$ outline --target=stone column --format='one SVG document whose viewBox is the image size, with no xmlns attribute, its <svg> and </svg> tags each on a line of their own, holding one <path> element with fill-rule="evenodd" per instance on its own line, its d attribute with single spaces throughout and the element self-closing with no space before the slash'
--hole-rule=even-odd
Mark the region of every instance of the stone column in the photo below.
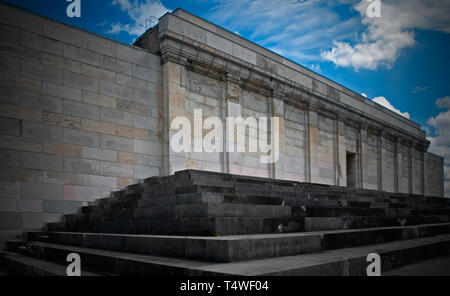
<svg viewBox="0 0 450 296">
<path fill-rule="evenodd" d="M 379 187 L 380 185 L 380 190 L 385 190 L 385 178 L 388 177 L 386 173 L 386 168 L 385 164 L 386 158 L 386 148 L 385 150 L 386 144 L 386 134 L 383 132 L 381 132 L 380 135 L 380 165 L 381 171 L 380 178 L 380 182 Z"/>
<path fill-rule="evenodd" d="M 382 165 L 382 152 L 381 150 L 382 146 L 381 143 L 382 135 L 381 131 L 378 135 L 377 144 L 378 161 L 377 166 L 378 174 L 377 172 L 378 180 L 378 188 L 377 188 L 380 192 L 382 189 L 382 180 L 383 176 Z"/>
<path fill-rule="evenodd" d="M 338 116 L 336 120 L 336 125 L 335 123 L 336 129 L 336 168 L 335 172 L 336 176 L 336 186 L 347 186 L 347 175 L 346 173 L 347 169 L 347 165 L 345 139 L 345 123 L 343 119 Z"/>
<path fill-rule="evenodd" d="M 310 105 L 307 110 L 307 123 L 308 145 L 308 174 L 307 178 L 308 182 L 315 183 L 319 183 L 319 149 L 318 126 L 318 115 L 317 110 L 315 106 Z"/>
<path fill-rule="evenodd" d="M 224 113 L 227 115 L 224 117 L 238 117 L 242 115 L 242 105 L 239 98 L 240 86 L 238 85 L 238 81 L 234 75 L 227 74 L 226 79 L 226 88 L 224 102 L 225 100 Z M 224 164 L 225 172 L 235 174 L 242 174 L 242 154 L 236 151 L 236 129 L 234 132 L 234 139 L 235 143 L 234 152 L 229 152 L 228 147 L 228 142 L 227 125 L 225 119 L 224 124 L 225 133 L 224 131 Z"/>
<path fill-rule="evenodd" d="M 281 98 L 281 95 L 274 91 L 272 98 L 272 117 L 279 117 L 279 156 L 278 161 L 272 164 L 272 172 L 274 174 L 270 177 L 278 179 L 283 179 L 284 175 L 284 144 L 285 129 L 284 124 L 284 102 Z"/>
<path fill-rule="evenodd" d="M 408 152 L 408 168 L 409 166 L 408 173 L 408 181 L 409 193 L 412 193 L 413 191 L 413 182 L 412 178 L 413 162 L 413 144 L 411 143 L 409 143 Z"/>
<path fill-rule="evenodd" d="M 402 156 L 400 150 L 400 145 L 401 145 L 399 136 L 398 138 L 397 136 L 394 143 L 394 182 L 395 192 L 400 192 L 400 183 L 402 176 L 401 177 L 402 171 Z"/>
<path fill-rule="evenodd" d="M 365 125 L 361 125 L 360 129 L 359 146 L 359 179 L 359 188 L 367 188 L 368 186 L 367 182 L 368 180 L 368 146 L 367 148 L 368 142 L 367 144 L 368 138 L 367 131 L 368 127 Z"/>
</svg>

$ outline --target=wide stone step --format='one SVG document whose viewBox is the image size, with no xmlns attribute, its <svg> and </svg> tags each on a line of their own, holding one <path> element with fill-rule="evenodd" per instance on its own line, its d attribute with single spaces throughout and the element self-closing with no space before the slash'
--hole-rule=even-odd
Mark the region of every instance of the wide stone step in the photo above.
<svg viewBox="0 0 450 296">
<path fill-rule="evenodd" d="M 450 234 L 402 241 L 391 242 L 382 244 L 335 250 L 325 251 L 313 254 L 307 254 L 255 260 L 243 262 L 236 262 L 198 267 L 196 275 L 226 275 L 249 276 L 366 276 L 368 264 L 367 259 L 368 254 L 373 253 L 379 254 L 381 258 L 381 275 L 387 271 L 419 261 L 450 254 Z"/>
<path fill-rule="evenodd" d="M 30 242 L 27 249 L 29 253 L 44 259 L 62 263 L 69 253 L 79 253 L 85 268 L 123 275 L 159 275 L 194 276 L 230 275 L 247 276 L 272 276 L 327 275 L 331 276 L 348 275 L 365 276 L 367 267 L 367 254 L 376 253 L 381 256 L 381 268 L 382 272 L 397 268 L 418 261 L 450 253 L 450 234 L 436 236 L 384 243 L 375 245 L 325 251 L 309 254 L 260 259 L 239 262 L 223 263 L 214 263 L 185 259 L 154 256 L 77 247 L 38 242 Z"/>
<path fill-rule="evenodd" d="M 301 217 L 338 217 L 369 216 L 383 216 L 387 211 L 383 209 L 365 208 L 358 208 L 342 207 L 332 208 L 312 207 L 308 207 L 293 207 L 292 210 L 294 216 Z"/>
<path fill-rule="evenodd" d="M 13 275 L 26 276 L 67 276 L 66 270 L 68 265 L 58 264 L 50 261 L 44 260 L 38 258 L 32 257 L 18 253 L 13 253 L 9 252 L 0 254 L 0 264 L 3 269 L 7 271 Z M 86 271 L 81 268 L 81 276 L 102 276 L 103 274 Z"/>
<path fill-rule="evenodd" d="M 287 206 L 261 205 L 233 204 L 195 204 L 191 205 L 183 205 L 160 207 L 140 208 L 134 210 L 134 215 L 136 219 L 157 218 L 172 218 L 176 219 L 183 218 L 223 217 L 271 217 L 275 218 L 280 217 L 288 217 L 292 216 L 292 211 L 291 207 Z"/>
<path fill-rule="evenodd" d="M 332 230 L 355 229 L 377 227 L 402 226 L 435 223 L 444 223 L 450 221 L 449 216 L 441 215 L 431 215 L 429 216 L 402 216 L 394 217 L 376 216 L 354 217 L 308 217 L 304 218 L 304 225 L 305 231 L 317 231 Z"/>
<path fill-rule="evenodd" d="M 51 232 L 48 233 L 32 232 L 27 234 L 28 240 L 98 249 L 162 256 L 170 256 L 219 262 L 227 262 L 310 253 L 334 249 L 381 243 L 398 240 L 403 240 L 450 233 L 450 223 L 413 226 L 391 227 L 355 230 L 302 233 L 282 234 L 247 235 L 216 237 L 155 236 L 139 235 L 102 234 L 86 233 Z"/>
<path fill-rule="evenodd" d="M 106 221 L 96 221 L 92 223 L 81 221 L 72 225 L 66 229 L 67 231 L 82 232 L 113 233 L 136 234 L 156 234 L 179 235 L 196 235 L 207 236 L 272 233 L 283 232 L 300 232 L 304 231 L 304 218 L 283 218 L 261 217 L 216 217 L 214 218 L 193 218 L 175 219 L 159 218 L 135 219 L 118 219 Z"/>
</svg>

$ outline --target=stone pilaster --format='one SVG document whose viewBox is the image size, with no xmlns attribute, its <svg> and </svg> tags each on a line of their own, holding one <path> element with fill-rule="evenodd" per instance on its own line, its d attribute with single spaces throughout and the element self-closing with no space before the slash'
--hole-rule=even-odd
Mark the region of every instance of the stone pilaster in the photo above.
<svg viewBox="0 0 450 296">
<path fill-rule="evenodd" d="M 285 134 L 284 117 L 284 102 L 277 93 L 274 93 L 272 100 L 272 117 L 279 117 L 279 128 L 278 132 L 279 140 L 279 157 L 278 161 L 272 164 L 272 177 L 278 179 L 283 179 L 284 175 L 284 146 L 285 142 L 284 138 Z"/>
<path fill-rule="evenodd" d="M 347 176 L 346 172 L 347 170 L 347 166 L 345 140 L 345 123 L 342 118 L 337 117 L 336 122 L 336 178 L 336 186 L 347 186 Z"/>
<path fill-rule="evenodd" d="M 318 122 L 318 115 L 317 111 L 313 106 L 309 106 L 306 113 L 307 115 L 307 122 L 308 156 L 308 174 L 307 178 L 308 182 L 315 183 L 319 183 L 319 151 Z"/>
<path fill-rule="evenodd" d="M 359 142 L 359 176 L 358 181 L 359 179 L 359 188 L 367 188 L 368 186 L 368 146 L 368 142 L 367 144 L 368 139 L 367 130 L 367 126 L 363 124 L 360 128 L 359 133 L 360 133 Z"/>
</svg>

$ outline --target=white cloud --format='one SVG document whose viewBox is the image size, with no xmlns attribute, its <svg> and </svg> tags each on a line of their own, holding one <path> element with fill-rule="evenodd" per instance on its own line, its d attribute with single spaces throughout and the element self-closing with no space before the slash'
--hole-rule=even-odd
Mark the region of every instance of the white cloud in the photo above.
<svg viewBox="0 0 450 296">
<path fill-rule="evenodd" d="M 381 96 L 380 97 L 376 97 L 372 100 L 375 102 L 385 107 L 402 116 L 408 119 L 410 119 L 410 114 L 407 112 L 402 112 L 398 109 L 393 106 L 385 97 Z"/>
<path fill-rule="evenodd" d="M 131 22 L 125 24 L 121 22 L 111 23 L 105 23 L 109 26 L 105 33 L 116 34 L 121 32 L 125 32 L 134 37 L 139 36 L 145 32 L 146 28 L 146 19 L 150 19 L 158 18 L 170 11 L 158 0 L 146 0 L 142 1 L 132 0 L 113 0 L 111 4 L 119 7 L 122 11 L 127 13 L 131 21 Z"/>
<path fill-rule="evenodd" d="M 338 5 L 342 5 L 342 1 L 304 0 L 229 0 L 225 1 L 217 1 L 212 11 L 202 16 L 224 27 L 233 32 L 237 31 L 253 41 L 281 55 L 295 60 L 300 63 L 310 64 L 314 61 L 320 61 L 320 49 L 332 47 L 332 40 L 341 40 L 354 36 L 355 27 L 359 26 L 358 16 L 348 19 L 341 18 L 339 14 L 332 9 Z"/>
<path fill-rule="evenodd" d="M 440 31 L 446 33 L 450 33 L 450 1 L 446 0 L 381 0 L 381 18 L 369 17 L 366 12 L 368 6 L 372 3 L 365 0 L 363 0 L 353 6 L 356 11 L 360 14 L 362 24 L 368 27 L 366 31 L 362 33 L 361 38 L 353 45 L 349 43 L 335 40 L 332 49 L 327 51 L 322 51 L 321 56 L 324 59 L 332 62 L 338 66 L 348 67 L 352 67 L 356 70 L 361 69 L 368 69 L 375 70 L 382 66 L 391 68 L 400 55 L 402 50 L 415 44 L 414 29 L 420 29 Z"/>
<path fill-rule="evenodd" d="M 361 95 L 366 98 L 369 97 L 364 93 L 361 94 Z"/>
<path fill-rule="evenodd" d="M 429 89 L 431 87 L 427 86 L 424 87 L 416 86 L 412 88 L 411 91 L 413 93 L 421 92 Z"/>
<path fill-rule="evenodd" d="M 431 142 L 429 150 L 431 152 L 444 157 L 445 166 L 444 169 L 445 174 L 444 181 L 444 186 L 445 196 L 450 197 L 450 127 L 450 97 L 448 96 L 441 98 L 437 99 L 435 103 L 438 108 L 447 109 L 436 116 L 431 118 L 427 121 L 427 125 L 434 129 L 434 137 L 428 137 L 427 139 Z"/>
<path fill-rule="evenodd" d="M 437 107 L 443 109 L 450 108 L 450 96 L 444 96 L 446 97 L 439 98 L 435 103 Z"/>
</svg>

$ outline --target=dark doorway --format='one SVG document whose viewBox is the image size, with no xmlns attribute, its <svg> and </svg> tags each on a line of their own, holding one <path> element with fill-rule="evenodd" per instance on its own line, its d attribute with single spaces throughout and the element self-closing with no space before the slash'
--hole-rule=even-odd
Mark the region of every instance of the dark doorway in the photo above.
<svg viewBox="0 0 450 296">
<path fill-rule="evenodd" d="M 356 187 L 356 173 L 357 169 L 356 164 L 356 154 L 351 152 L 347 152 L 346 156 L 347 172 L 347 187 L 354 188 Z"/>
</svg>

